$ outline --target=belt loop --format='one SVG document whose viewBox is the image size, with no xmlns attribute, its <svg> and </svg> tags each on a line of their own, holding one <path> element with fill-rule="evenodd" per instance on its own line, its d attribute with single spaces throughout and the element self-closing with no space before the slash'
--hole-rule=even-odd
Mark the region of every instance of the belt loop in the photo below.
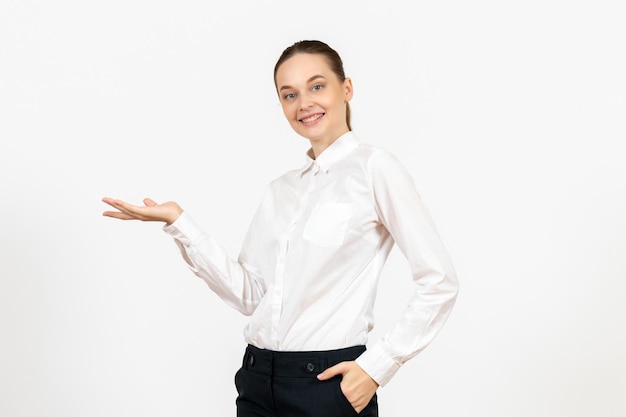
<svg viewBox="0 0 626 417">
<path fill-rule="evenodd" d="M 256 359 L 254 354 L 252 350 L 248 347 L 245 352 L 243 360 L 243 369 L 248 370 L 252 367 L 253 367 L 257 359 Z"/>
</svg>

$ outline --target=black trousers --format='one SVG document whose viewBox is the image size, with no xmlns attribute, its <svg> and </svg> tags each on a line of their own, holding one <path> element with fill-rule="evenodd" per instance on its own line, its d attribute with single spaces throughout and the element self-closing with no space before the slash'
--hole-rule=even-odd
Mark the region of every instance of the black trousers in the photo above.
<svg viewBox="0 0 626 417">
<path fill-rule="evenodd" d="M 365 346 L 357 346 L 338 350 L 305 352 L 279 352 L 260 349 L 250 345 L 246 349 L 241 369 L 235 374 L 235 384 L 238 392 L 237 403 L 237 417 L 350 417 L 357 416 L 378 417 L 377 395 L 375 395 L 362 413 L 357 413 L 340 389 L 341 376 L 325 381 L 319 381 L 316 376 L 327 368 L 344 361 L 354 360 L 365 351 Z"/>
</svg>

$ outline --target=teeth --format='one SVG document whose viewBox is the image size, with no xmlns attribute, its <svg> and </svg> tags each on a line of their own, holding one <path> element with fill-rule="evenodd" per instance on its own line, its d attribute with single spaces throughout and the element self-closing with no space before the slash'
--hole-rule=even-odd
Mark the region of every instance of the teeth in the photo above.
<svg viewBox="0 0 626 417">
<path fill-rule="evenodd" d="M 322 117 L 322 114 L 316 114 L 318 115 L 314 115 L 307 118 L 301 120 L 305 123 L 309 123 L 314 121 Z"/>
</svg>

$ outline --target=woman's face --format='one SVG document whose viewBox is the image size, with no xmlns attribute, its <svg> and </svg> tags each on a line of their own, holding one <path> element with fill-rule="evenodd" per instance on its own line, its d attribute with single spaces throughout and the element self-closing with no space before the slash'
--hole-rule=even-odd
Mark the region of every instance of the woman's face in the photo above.
<svg viewBox="0 0 626 417">
<path fill-rule="evenodd" d="M 318 54 L 298 53 L 287 60 L 279 67 L 276 73 L 276 84 L 283 111 L 285 116 L 296 133 L 310 140 L 314 149 L 324 149 L 340 136 L 349 131 L 346 119 L 346 103 L 350 101 L 353 93 L 351 80 L 347 78 L 342 83 L 331 69 L 323 55 Z"/>
</svg>

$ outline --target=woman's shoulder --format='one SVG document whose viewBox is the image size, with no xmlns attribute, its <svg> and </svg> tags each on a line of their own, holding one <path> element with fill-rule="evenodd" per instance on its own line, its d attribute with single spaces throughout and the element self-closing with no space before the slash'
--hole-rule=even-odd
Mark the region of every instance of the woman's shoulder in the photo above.
<svg viewBox="0 0 626 417">
<path fill-rule="evenodd" d="M 368 170 L 379 171 L 384 171 L 387 169 L 395 169 L 401 167 L 401 163 L 398 157 L 388 149 L 380 145 L 370 143 L 366 142 L 362 142 L 357 150 L 361 153 L 361 156 L 367 163 Z"/>
<path fill-rule="evenodd" d="M 269 181 L 268 188 L 282 187 L 288 184 L 295 182 L 300 176 L 305 169 L 305 167 L 291 169 L 283 173 L 276 176 Z"/>
</svg>

